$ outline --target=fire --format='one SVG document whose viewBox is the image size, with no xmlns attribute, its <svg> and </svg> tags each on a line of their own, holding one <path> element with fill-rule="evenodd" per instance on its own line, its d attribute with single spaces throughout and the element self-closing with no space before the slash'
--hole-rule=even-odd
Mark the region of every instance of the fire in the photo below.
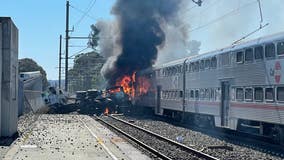
<svg viewBox="0 0 284 160">
<path fill-rule="evenodd" d="M 143 77 L 139 77 L 138 80 L 138 85 L 140 85 L 136 88 L 138 88 L 137 94 L 140 96 L 147 93 L 150 88 L 151 85 L 149 80 L 147 78 Z"/>
<path fill-rule="evenodd" d="M 120 90 L 120 88 L 116 88 L 114 89 L 110 89 L 108 92 L 112 94 L 113 93 L 119 92 Z"/>
<path fill-rule="evenodd" d="M 116 83 L 117 86 L 121 86 L 123 89 L 124 93 L 125 93 L 131 97 L 133 98 L 136 94 L 136 96 L 140 96 L 147 93 L 150 88 L 151 84 L 149 80 L 145 77 L 136 77 L 136 72 L 135 72 L 131 75 L 126 75 L 121 78 L 121 80 L 118 80 Z"/>
<path fill-rule="evenodd" d="M 104 115 L 108 115 L 109 114 L 109 110 L 107 106 L 104 112 Z"/>
<path fill-rule="evenodd" d="M 135 76 L 136 72 L 134 72 L 133 75 L 129 76 L 130 75 L 124 75 L 126 76 L 122 77 L 121 81 L 119 81 L 115 84 L 118 86 L 124 87 L 123 88 L 124 93 L 125 93 L 131 97 L 134 97 L 135 91 L 134 85 L 135 81 Z"/>
</svg>

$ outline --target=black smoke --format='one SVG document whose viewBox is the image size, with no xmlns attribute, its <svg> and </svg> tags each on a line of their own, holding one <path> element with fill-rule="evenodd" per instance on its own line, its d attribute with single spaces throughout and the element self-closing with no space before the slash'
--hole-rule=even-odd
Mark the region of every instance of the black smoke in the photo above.
<svg viewBox="0 0 284 160">
<path fill-rule="evenodd" d="M 179 24 L 178 16 L 178 12 L 184 4 L 184 0 L 117 0 L 112 10 L 112 14 L 114 14 L 116 18 L 119 32 L 119 35 L 116 40 L 117 45 L 120 47 L 120 53 L 113 57 L 112 56 L 108 62 L 113 64 L 106 64 L 103 71 L 102 71 L 105 77 L 108 81 L 110 85 L 115 84 L 116 80 L 120 78 L 125 75 L 132 75 L 136 71 L 137 71 L 151 67 L 155 62 L 157 58 L 158 48 L 163 46 L 166 38 L 165 33 L 163 30 L 163 26 L 168 24 L 175 25 Z"/>
</svg>

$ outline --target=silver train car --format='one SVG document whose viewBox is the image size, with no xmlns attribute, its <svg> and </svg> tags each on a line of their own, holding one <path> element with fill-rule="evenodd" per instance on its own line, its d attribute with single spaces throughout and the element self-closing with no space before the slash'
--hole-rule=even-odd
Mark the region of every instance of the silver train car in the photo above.
<svg viewBox="0 0 284 160">
<path fill-rule="evenodd" d="M 136 75 L 147 77 L 151 80 L 152 85 L 149 91 L 144 96 L 135 98 L 135 105 L 142 106 L 151 107 L 157 115 L 162 115 L 194 122 L 199 125 L 206 125 L 244 131 L 271 137 L 277 142 L 284 144 L 284 33 L 280 33 L 271 36 L 258 38 L 258 39 L 235 45 L 208 53 L 185 58 L 167 63 L 142 72 Z"/>
</svg>

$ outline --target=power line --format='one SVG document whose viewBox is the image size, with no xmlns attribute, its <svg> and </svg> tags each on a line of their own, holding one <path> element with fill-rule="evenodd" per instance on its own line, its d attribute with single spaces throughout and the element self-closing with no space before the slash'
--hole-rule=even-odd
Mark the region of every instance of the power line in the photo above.
<svg viewBox="0 0 284 160">
<path fill-rule="evenodd" d="M 77 55 L 78 54 L 79 54 L 89 48 L 90 47 L 87 47 L 75 53 L 68 58 L 72 58 L 72 57 Z"/>
<path fill-rule="evenodd" d="M 254 2 L 247 3 L 239 7 L 238 8 L 231 11 L 224 15 L 222 15 L 222 16 L 215 19 L 205 24 L 195 28 L 192 29 L 188 32 L 192 32 L 203 28 L 208 26 L 221 20 L 227 17 L 235 14 L 238 13 L 239 9 L 245 7 L 246 7 L 253 4 L 257 2 L 258 1 L 252 1 Z"/>
<path fill-rule="evenodd" d="M 83 11 L 81 10 L 79 11 L 83 13 L 83 14 L 79 20 L 75 23 L 75 26 L 78 26 L 82 21 L 88 14 L 88 11 L 89 13 L 91 9 L 92 9 L 96 2 L 96 0 L 92 0 L 89 4 L 89 7 L 85 10 L 87 11 Z M 71 7 L 75 9 L 75 7 L 71 6 Z"/>
</svg>

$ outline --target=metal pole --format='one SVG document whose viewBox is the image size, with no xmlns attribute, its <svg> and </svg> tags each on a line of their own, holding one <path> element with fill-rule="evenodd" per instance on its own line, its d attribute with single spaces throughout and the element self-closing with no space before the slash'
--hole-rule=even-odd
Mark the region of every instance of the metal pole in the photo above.
<svg viewBox="0 0 284 160">
<path fill-rule="evenodd" d="M 182 103 L 183 107 L 182 118 L 182 122 L 186 121 L 185 120 L 185 104 L 186 106 L 185 101 L 186 96 L 185 98 L 186 94 L 186 66 L 187 64 L 186 63 L 188 59 L 189 58 L 186 58 L 183 63 L 183 93 L 182 97 L 183 99 Z"/>
<path fill-rule="evenodd" d="M 65 53 L 66 51 L 65 60 L 65 90 L 67 93 L 68 89 L 68 50 L 69 34 L 68 36 L 69 32 L 69 1 L 67 1 L 66 6 L 66 29 L 65 33 L 66 31 L 65 42 Z"/>
<path fill-rule="evenodd" d="M 62 70 L 61 64 L 62 56 L 61 58 L 62 54 L 62 35 L 60 35 L 59 51 L 59 89 L 61 89 L 61 68 Z"/>
</svg>

